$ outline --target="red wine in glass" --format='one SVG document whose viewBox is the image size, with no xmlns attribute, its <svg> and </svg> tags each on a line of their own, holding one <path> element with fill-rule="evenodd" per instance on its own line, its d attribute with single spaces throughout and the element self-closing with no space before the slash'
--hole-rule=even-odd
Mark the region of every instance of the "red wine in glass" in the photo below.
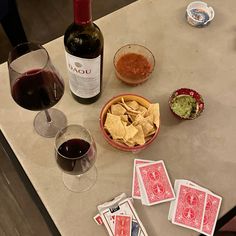
<svg viewBox="0 0 236 236">
<path fill-rule="evenodd" d="M 97 171 L 95 165 L 96 156 L 97 152 L 96 149 L 96 145 L 90 133 L 87 129 L 80 125 L 72 125 L 67 126 L 60 130 L 56 136 L 55 141 L 55 155 L 57 164 L 63 172 L 63 181 L 66 187 L 70 190 L 74 192 L 82 192 L 87 190 L 91 188 L 95 184 L 97 177 Z"/>
<path fill-rule="evenodd" d="M 8 61 L 8 66 L 11 89 L 11 93 L 14 100 L 18 105 L 26 109 L 34 111 L 41 111 L 36 116 L 34 120 L 34 127 L 37 133 L 44 137 L 55 137 L 56 134 L 61 128 L 66 126 L 67 122 L 65 115 L 60 111 L 52 107 L 59 102 L 63 95 L 64 91 L 64 84 L 63 80 L 51 62 L 49 55 L 45 48 L 40 45 L 31 42 L 27 42 L 16 46 L 9 54 Z"/>
<path fill-rule="evenodd" d="M 12 96 L 16 103 L 25 109 L 37 111 L 47 109 L 53 106 L 60 100 L 63 95 L 64 91 L 64 84 L 54 72 L 38 69 L 34 69 L 36 70 L 27 71 L 13 83 L 12 88 Z"/>
<path fill-rule="evenodd" d="M 57 154 L 57 163 L 61 169 L 65 172 L 70 173 L 68 174 L 78 175 L 82 174 L 89 170 L 93 165 L 95 161 L 95 153 L 88 142 L 82 139 L 70 139 L 61 144 L 58 149 Z"/>
</svg>

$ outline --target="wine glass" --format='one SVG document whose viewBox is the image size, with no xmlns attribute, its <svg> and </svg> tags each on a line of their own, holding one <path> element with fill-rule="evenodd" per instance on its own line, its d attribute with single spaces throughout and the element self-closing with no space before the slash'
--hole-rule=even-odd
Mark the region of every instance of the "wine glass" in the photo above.
<svg viewBox="0 0 236 236">
<path fill-rule="evenodd" d="M 34 111 L 41 111 L 36 116 L 34 120 L 34 128 L 38 134 L 44 137 L 55 137 L 56 134 L 61 128 L 66 126 L 67 120 L 64 114 L 60 111 L 51 107 L 58 103 L 64 93 L 64 84 L 63 80 L 51 62 L 49 55 L 45 48 L 40 45 L 31 42 L 27 42 L 16 46 L 9 54 L 8 61 L 8 66 L 12 99 L 20 106 L 26 109 Z"/>
<path fill-rule="evenodd" d="M 90 133 L 87 129 L 80 125 L 76 125 L 72 124 L 65 127 L 60 130 L 56 136 L 55 141 L 55 151 L 56 161 L 58 165 L 63 171 L 63 181 L 66 187 L 70 190 L 74 192 L 83 192 L 88 190 L 95 184 L 97 177 L 97 170 L 94 164 L 95 162 L 97 152 L 95 143 Z"/>
</svg>

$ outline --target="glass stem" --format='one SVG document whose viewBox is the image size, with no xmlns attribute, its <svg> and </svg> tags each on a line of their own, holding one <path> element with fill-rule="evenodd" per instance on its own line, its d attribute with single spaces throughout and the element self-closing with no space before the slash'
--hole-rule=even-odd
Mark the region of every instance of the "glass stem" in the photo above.
<svg viewBox="0 0 236 236">
<path fill-rule="evenodd" d="M 45 112 L 46 118 L 48 123 L 51 123 L 52 121 L 52 120 L 49 114 L 48 110 L 44 110 Z"/>
</svg>

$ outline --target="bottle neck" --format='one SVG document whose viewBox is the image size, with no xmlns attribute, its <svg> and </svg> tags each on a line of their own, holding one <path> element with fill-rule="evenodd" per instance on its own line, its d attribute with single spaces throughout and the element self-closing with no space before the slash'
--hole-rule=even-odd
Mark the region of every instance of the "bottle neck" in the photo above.
<svg viewBox="0 0 236 236">
<path fill-rule="evenodd" d="M 91 1 L 93 0 L 74 0 L 74 23 L 77 24 L 82 25 L 91 24 L 92 22 L 92 16 Z"/>
</svg>

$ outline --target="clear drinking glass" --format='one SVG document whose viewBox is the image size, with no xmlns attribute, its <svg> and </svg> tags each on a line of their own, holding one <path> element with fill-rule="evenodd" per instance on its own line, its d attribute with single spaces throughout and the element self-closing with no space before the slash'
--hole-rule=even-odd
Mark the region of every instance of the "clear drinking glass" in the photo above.
<svg viewBox="0 0 236 236">
<path fill-rule="evenodd" d="M 61 128 L 66 126 L 67 120 L 64 114 L 60 111 L 52 107 L 60 100 L 64 93 L 64 84 L 63 80 L 51 62 L 49 55 L 45 48 L 40 45 L 31 42 L 27 42 L 16 46 L 9 54 L 8 61 L 8 66 L 11 90 L 11 94 L 15 102 L 20 106 L 26 109 L 34 111 L 40 111 L 34 119 L 34 127 L 38 134 L 44 137 L 55 137 L 56 134 Z"/>
<path fill-rule="evenodd" d="M 97 150 L 96 149 L 96 145 L 90 133 L 87 129 L 80 125 L 69 125 L 61 129 L 56 136 L 55 141 L 55 150 L 56 162 L 63 172 L 63 181 L 66 187 L 70 190 L 74 192 L 83 192 L 88 190 L 95 184 L 97 177 L 97 170 L 94 164 L 96 159 Z"/>
</svg>

